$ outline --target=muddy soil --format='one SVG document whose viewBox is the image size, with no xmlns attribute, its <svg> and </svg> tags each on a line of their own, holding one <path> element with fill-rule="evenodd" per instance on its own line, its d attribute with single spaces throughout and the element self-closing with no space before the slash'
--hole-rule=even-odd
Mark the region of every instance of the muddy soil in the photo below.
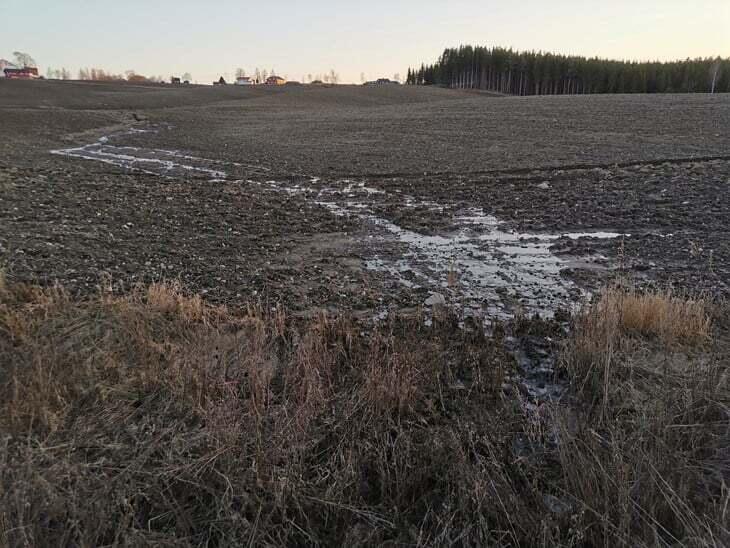
<svg viewBox="0 0 730 548">
<path fill-rule="evenodd" d="M 190 289 L 234 306 L 254 295 L 307 314 L 318 307 L 352 311 L 366 317 L 445 302 L 456 304 L 466 316 L 499 317 L 521 310 L 549 315 L 582 299 L 620 269 L 643 283 L 671 284 L 679 288 L 726 296 L 730 279 L 729 197 L 730 187 L 730 98 L 721 96 L 636 96 L 552 98 L 494 98 L 437 89 L 337 87 L 245 90 L 0 81 L 0 259 L 11 278 L 48 284 L 58 281 L 76 292 L 91 292 L 107 277 L 120 287 L 162 279 L 181 279 Z"/>
</svg>

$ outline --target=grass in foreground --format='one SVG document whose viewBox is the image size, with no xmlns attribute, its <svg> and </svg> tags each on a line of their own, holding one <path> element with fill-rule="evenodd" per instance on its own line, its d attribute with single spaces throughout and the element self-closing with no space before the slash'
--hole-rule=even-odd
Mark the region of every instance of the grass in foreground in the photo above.
<svg viewBox="0 0 730 548">
<path fill-rule="evenodd" d="M 0 289 L 0 540 L 11 546 L 186 545 L 238 545 L 587 546 L 724 545 L 727 541 L 729 427 L 727 362 L 714 350 L 706 304 L 698 303 L 698 327 L 667 345 L 665 322 L 627 320 L 626 295 L 610 294 L 576 320 L 575 334 L 566 342 L 562 361 L 575 388 L 566 402 L 536 408 L 504 395 L 503 384 L 514 374 L 513 359 L 503 351 L 502 328 L 490 337 L 457 328 L 454 318 L 445 315 L 428 328 L 418 319 L 398 319 L 368 334 L 346 319 L 322 316 L 302 326 L 281 312 L 256 305 L 234 311 L 208 304 L 169 285 L 154 285 L 121 297 L 104 293 L 90 300 L 74 300 L 62 290 L 3 284 Z M 620 315 L 605 313 L 620 298 Z"/>
</svg>

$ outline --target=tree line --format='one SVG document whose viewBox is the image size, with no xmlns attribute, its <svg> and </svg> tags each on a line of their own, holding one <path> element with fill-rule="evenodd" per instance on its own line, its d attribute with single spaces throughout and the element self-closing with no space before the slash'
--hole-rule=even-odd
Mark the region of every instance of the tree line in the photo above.
<svg viewBox="0 0 730 548">
<path fill-rule="evenodd" d="M 327 73 L 319 73 L 315 75 L 311 73 L 301 76 L 301 83 L 308 83 L 319 82 L 337 84 L 340 82 L 340 74 L 333 69 L 332 69 Z M 253 73 L 250 77 L 255 83 L 265 83 L 268 77 L 277 75 L 276 71 L 272 68 L 270 72 L 265 69 L 260 69 L 256 67 Z M 241 68 L 237 68 L 235 72 L 236 78 L 246 77 L 247 73 L 245 69 Z M 284 79 L 288 80 L 288 76 L 284 74 Z"/>
<path fill-rule="evenodd" d="M 80 68 L 78 74 L 78 80 L 87 81 L 126 81 L 134 83 L 162 83 L 168 81 L 163 75 L 154 76 L 145 76 L 137 73 L 133 70 L 128 70 L 123 74 L 117 74 L 109 72 L 99 68 Z M 184 76 L 190 76 L 187 72 Z M 188 80 L 191 78 L 184 78 Z"/>
<path fill-rule="evenodd" d="M 408 70 L 406 83 L 412 85 L 438 85 L 455 88 L 485 90 L 514 95 L 537 95 L 611 93 L 682 93 L 701 92 L 705 93 L 730 92 L 730 59 L 716 58 L 699 58 L 668 62 L 646 62 L 622 61 L 538 52 L 520 52 L 498 47 L 466 46 L 447 48 L 435 63 Z"/>
</svg>

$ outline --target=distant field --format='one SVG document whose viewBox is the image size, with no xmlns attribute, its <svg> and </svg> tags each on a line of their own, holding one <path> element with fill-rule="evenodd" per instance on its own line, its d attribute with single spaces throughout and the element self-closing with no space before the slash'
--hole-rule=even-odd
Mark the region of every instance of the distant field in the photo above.
<svg viewBox="0 0 730 548">
<path fill-rule="evenodd" d="M 373 174 L 475 171 L 590 163 L 595 164 L 729 154 L 730 96 L 689 95 L 581 96 L 566 97 L 496 98 L 427 87 L 290 87 L 276 88 L 136 86 L 126 84 L 0 81 L 0 105 L 3 121 L 0 145 L 3 157 L 18 157 L 35 162 L 43 160 L 42 152 L 67 134 L 130 120 L 134 111 L 156 121 L 175 125 L 175 131 L 162 135 L 155 141 L 232 159 L 242 156 L 274 166 L 322 174 Z"/>
<path fill-rule="evenodd" d="M 678 283 L 724 295 L 730 276 L 729 212 L 730 96 L 689 95 L 532 97 L 528 98 L 489 97 L 430 87 L 179 87 L 97 83 L 1 81 L 0 86 L 0 182 L 3 186 L 0 241 L 9 271 L 21 279 L 64 282 L 78 289 L 91 290 L 105 271 L 124 284 L 174 277 L 220 301 L 241 299 L 250 291 L 267 292 L 304 311 L 321 304 L 365 311 L 389 303 L 405 307 L 417 305 L 445 281 L 450 262 L 465 271 L 462 281 L 466 291 L 483 282 L 475 297 L 479 307 L 512 306 L 492 294 L 503 285 L 512 289 L 516 277 L 534 283 L 532 258 L 523 264 L 525 254 L 544 253 L 539 267 L 557 288 L 546 293 L 521 286 L 507 301 L 575 298 L 576 288 L 559 280 L 567 277 L 585 288 L 600 282 L 618 265 L 618 253 L 641 280 Z M 199 168 L 226 172 L 224 180 L 208 183 L 205 172 L 178 168 L 165 177 L 113 165 L 50 154 L 51 150 L 89 145 L 105 135 L 116 135 L 108 145 L 138 147 L 130 153 L 184 164 L 179 155 L 195 156 Z M 535 235 L 594 232 L 632 234 L 622 239 L 560 237 L 549 242 L 553 250 L 531 248 L 532 243 L 501 246 L 479 236 L 489 225 L 473 226 L 473 216 L 493 217 L 507 229 L 523 231 L 531 243 Z M 496 256 L 514 264 L 515 272 L 486 272 L 471 263 L 489 263 Z M 452 235 L 465 228 L 473 233 L 480 255 Z M 438 234 L 448 236 L 441 247 L 413 239 Z M 352 190 L 352 180 L 365 187 Z"/>
</svg>

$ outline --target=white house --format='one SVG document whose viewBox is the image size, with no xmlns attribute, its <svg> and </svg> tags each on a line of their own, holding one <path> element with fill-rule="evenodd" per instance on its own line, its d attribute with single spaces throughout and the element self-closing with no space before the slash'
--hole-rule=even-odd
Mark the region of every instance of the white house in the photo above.
<svg viewBox="0 0 730 548">
<path fill-rule="evenodd" d="M 246 86 L 249 85 L 253 85 L 253 81 L 250 77 L 244 76 L 240 77 L 238 77 L 236 81 L 236 85 Z"/>
<path fill-rule="evenodd" d="M 4 59 L 0 59 L 0 78 L 4 78 L 5 76 L 4 69 L 8 68 L 12 69 L 19 68 L 16 65 Z"/>
</svg>

